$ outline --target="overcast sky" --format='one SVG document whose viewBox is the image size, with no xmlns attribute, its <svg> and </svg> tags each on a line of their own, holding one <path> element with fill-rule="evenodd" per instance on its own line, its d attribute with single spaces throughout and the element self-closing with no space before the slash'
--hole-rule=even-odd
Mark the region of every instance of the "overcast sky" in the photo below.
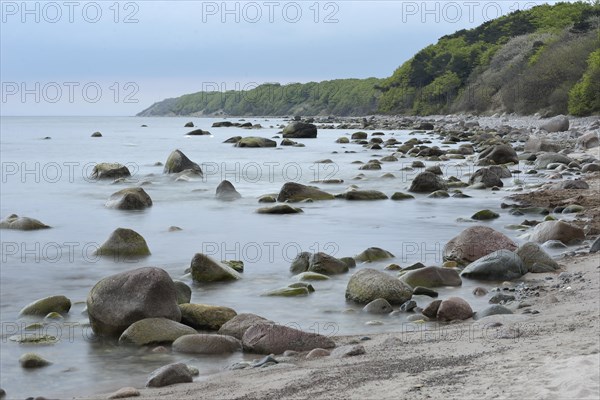
<svg viewBox="0 0 600 400">
<path fill-rule="evenodd" d="M 2 1 L 0 48 L 2 92 L 1 115 L 133 115 L 157 101 L 203 90 L 250 88 L 265 82 L 305 82 L 342 78 L 389 77 L 396 68 L 426 45 L 436 42 L 439 37 L 460 29 L 475 27 L 485 21 L 518 9 L 529 8 L 542 2 L 492 1 L 449 2 L 445 1 L 258 1 L 254 2 L 192 1 L 61 1 L 51 2 Z"/>
</svg>

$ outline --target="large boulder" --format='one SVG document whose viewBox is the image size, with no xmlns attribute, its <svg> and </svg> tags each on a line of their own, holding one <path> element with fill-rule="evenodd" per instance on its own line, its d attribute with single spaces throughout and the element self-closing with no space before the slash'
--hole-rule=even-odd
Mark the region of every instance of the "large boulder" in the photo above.
<svg viewBox="0 0 600 400">
<path fill-rule="evenodd" d="M 244 334 L 242 340 L 244 349 L 252 353 L 265 354 L 282 354 L 285 350 L 300 351 L 309 351 L 319 347 L 325 349 L 335 347 L 335 343 L 331 338 L 319 334 L 306 332 L 286 326 L 275 324 L 261 324 L 250 326 Z"/>
<path fill-rule="evenodd" d="M 15 214 L 11 214 L 5 219 L 0 222 L 0 229 L 4 229 L 25 230 L 23 231 L 33 230 L 46 229 L 51 227 L 36 219 L 27 217 L 20 217 Z"/>
<path fill-rule="evenodd" d="M 461 264 L 467 264 L 472 262 L 495 251 L 503 249 L 513 251 L 517 250 L 517 245 L 509 238 L 503 234 L 489 227 L 476 225 L 468 228 L 452 239 L 446 244 L 443 250 L 443 259 L 449 261 L 455 261 Z"/>
<path fill-rule="evenodd" d="M 20 312 L 20 315 L 45 316 L 50 313 L 54 312 L 62 314 L 68 313 L 71 307 L 71 301 L 67 297 L 60 295 L 56 296 L 52 296 L 37 300 L 24 307 Z"/>
<path fill-rule="evenodd" d="M 494 146 L 488 148 L 479 154 L 478 161 L 478 165 L 497 165 L 511 163 L 518 164 L 519 162 L 518 156 L 516 152 L 513 147 L 507 144 L 502 144 Z"/>
<path fill-rule="evenodd" d="M 121 164 L 117 163 L 97 163 L 94 168 L 91 175 L 91 178 L 96 179 L 112 179 L 125 178 L 131 176 L 129 169 L 125 166 Z"/>
<path fill-rule="evenodd" d="M 203 173 L 201 167 L 196 163 L 190 160 L 184 153 L 177 149 L 176 148 L 169 156 L 165 164 L 164 169 L 164 173 L 170 174 L 173 173 L 179 173 L 188 170 L 192 172 L 201 176 Z"/>
<path fill-rule="evenodd" d="M 410 286 L 396 278 L 377 270 L 366 268 L 355 273 L 350 279 L 347 285 L 345 296 L 347 300 L 350 300 L 360 304 L 367 304 L 376 299 L 383 298 L 393 305 L 397 305 L 402 304 L 411 299 L 412 295 L 412 290 Z"/>
<path fill-rule="evenodd" d="M 539 224 L 534 227 L 530 235 L 529 240 L 538 243 L 544 243 L 550 240 L 557 240 L 562 242 L 567 245 L 579 243 L 585 239 L 585 232 L 580 228 L 563 221 L 557 220 L 559 221 L 546 221 Z"/>
<path fill-rule="evenodd" d="M 530 136 L 524 146 L 524 151 L 528 153 L 549 152 L 557 152 L 561 150 L 561 145 L 555 142 L 551 141 L 544 138 L 534 136 Z"/>
<path fill-rule="evenodd" d="M 213 334 L 199 334 L 195 334 L 182 336 L 173 342 L 172 349 L 177 352 L 192 354 L 224 354 L 237 352 L 242 350 L 242 345 L 241 341 L 231 336 Z"/>
<path fill-rule="evenodd" d="M 560 268 L 557 262 L 536 243 L 528 242 L 519 247 L 517 254 L 521 259 L 525 268 L 528 272 L 538 273 L 555 271 Z"/>
<path fill-rule="evenodd" d="M 440 190 L 447 190 L 448 187 L 445 181 L 437 175 L 429 171 L 425 171 L 418 174 L 413 180 L 409 189 L 410 192 L 423 193 L 431 193 Z"/>
<path fill-rule="evenodd" d="M 106 207 L 124 210 L 140 210 L 152 206 L 152 201 L 150 197 L 144 189 L 137 187 L 132 188 L 127 188 L 113 193 L 105 204 Z"/>
<path fill-rule="evenodd" d="M 460 276 L 473 279 L 497 281 L 508 281 L 519 278 L 524 275 L 527 271 L 520 257 L 514 252 L 507 250 L 499 250 L 482 257 L 468 265 L 462 272 Z"/>
<path fill-rule="evenodd" d="M 570 190 L 584 190 L 589 189 L 589 185 L 583 180 L 577 179 L 573 180 L 565 180 L 552 185 L 551 188 L 555 190 L 567 189 Z"/>
<path fill-rule="evenodd" d="M 223 180 L 216 189 L 216 198 L 220 200 L 230 201 L 238 199 L 242 197 L 241 195 L 235 188 L 231 182 L 227 180 Z"/>
<path fill-rule="evenodd" d="M 263 148 L 276 147 L 277 145 L 276 141 L 269 139 L 261 137 L 245 137 L 236 142 L 235 147 L 246 148 Z"/>
<path fill-rule="evenodd" d="M 558 115 L 541 124 L 540 128 L 550 133 L 568 131 L 570 125 L 569 120 L 566 116 L 562 115 Z"/>
<path fill-rule="evenodd" d="M 165 270 L 153 267 L 144 267 L 109 276 L 99 281 L 91 290 L 87 299 L 87 309 L 92 329 L 95 335 L 117 337 L 133 323 L 146 318 L 166 318 L 179 322 L 181 318 L 181 313 L 177 303 L 177 294 L 174 282 Z"/>
<path fill-rule="evenodd" d="M 242 277 L 233 268 L 221 262 L 215 260 L 208 256 L 201 253 L 196 253 L 191 262 L 191 274 L 194 281 L 199 282 L 206 282 L 229 281 L 240 279 Z"/>
<path fill-rule="evenodd" d="M 157 388 L 180 383 L 188 383 L 193 382 L 193 376 L 189 368 L 184 363 L 173 363 L 157 369 L 150 374 L 146 383 L 146 387 L 152 387 Z"/>
<path fill-rule="evenodd" d="M 299 202 L 307 199 L 318 200 L 330 200 L 336 198 L 332 194 L 322 191 L 316 187 L 308 186 L 293 182 L 287 182 L 282 187 L 277 197 L 277 201 L 282 202 Z"/>
<path fill-rule="evenodd" d="M 577 139 L 577 147 L 584 149 L 588 149 L 593 148 L 600 146 L 600 142 L 598 133 L 594 132 L 590 132 L 583 135 Z"/>
<path fill-rule="evenodd" d="M 283 138 L 317 138 L 317 128 L 314 124 L 310 124 L 299 122 L 292 122 L 286 126 L 283 130 Z"/>
<path fill-rule="evenodd" d="M 559 153 L 545 153 L 538 156 L 535 161 L 535 169 L 546 169 L 550 164 L 554 164 L 558 163 L 567 165 L 574 161 L 569 157 Z"/>
<path fill-rule="evenodd" d="M 469 179 L 469 185 L 481 184 L 485 187 L 503 187 L 503 182 L 498 174 L 493 170 L 489 168 L 481 168 L 474 173 Z"/>
<path fill-rule="evenodd" d="M 150 255 L 150 252 L 147 244 L 144 238 L 138 233 L 130 229 L 122 228 L 117 228 L 104 243 L 97 248 L 94 253 L 95 255 L 104 256 L 113 256 L 116 258 L 140 257 Z"/>
<path fill-rule="evenodd" d="M 405 274 L 400 277 L 400 280 L 414 288 L 418 286 L 432 288 L 432 287 L 453 286 L 462 286 L 462 281 L 457 270 L 448 268 L 443 268 L 432 266 L 422 268 L 406 272 Z"/>
<path fill-rule="evenodd" d="M 140 346 L 151 344 L 166 343 L 170 343 L 174 341 L 178 338 L 184 335 L 188 335 L 197 333 L 195 329 L 170 319 L 162 318 L 146 318 L 132 324 L 119 336 L 119 344 L 130 344 Z"/>
<path fill-rule="evenodd" d="M 296 258 L 291 262 L 290 270 L 292 273 L 297 274 L 307 271 L 326 275 L 337 274 L 348 272 L 349 266 L 341 260 L 322 252 L 312 254 L 307 252 L 303 252 L 298 254 Z"/>
<path fill-rule="evenodd" d="M 273 322 L 262 317 L 254 314 L 248 313 L 241 313 L 243 314 L 238 314 L 228 321 L 224 323 L 221 327 L 218 332 L 221 335 L 225 335 L 232 336 L 240 340 L 241 340 L 243 336 L 247 329 L 254 325 L 261 324 L 261 323 L 268 324 L 273 324 Z"/>
<path fill-rule="evenodd" d="M 473 316 L 473 311 L 471 307 L 464 299 L 457 297 L 451 297 L 447 299 L 442 301 L 439 306 L 437 310 L 437 320 L 446 322 L 444 321 L 464 320 L 469 318 Z"/>
<path fill-rule="evenodd" d="M 181 322 L 196 329 L 209 330 L 219 330 L 222 326 L 224 324 L 236 316 L 237 314 L 234 310 L 228 307 L 202 304 L 181 304 L 180 308 L 182 316 Z"/>
</svg>

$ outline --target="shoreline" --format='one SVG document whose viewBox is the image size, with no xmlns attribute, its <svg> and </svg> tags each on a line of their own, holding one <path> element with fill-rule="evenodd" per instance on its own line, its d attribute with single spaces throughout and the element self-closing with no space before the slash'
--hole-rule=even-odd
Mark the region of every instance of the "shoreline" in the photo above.
<svg viewBox="0 0 600 400">
<path fill-rule="evenodd" d="M 156 389 L 139 389 L 141 398 L 196 399 L 333 398 L 383 399 L 412 397 L 434 399 L 459 398 L 596 399 L 600 394 L 600 303 L 597 296 L 600 291 L 600 253 L 583 255 L 581 246 L 558 260 L 561 269 L 552 273 L 528 273 L 520 279 L 505 283 L 507 289 L 522 294 L 521 298 L 507 305 L 516 314 L 491 316 L 477 321 L 471 319 L 457 323 L 425 325 L 407 322 L 399 332 L 374 334 L 367 340 L 362 340 L 362 335 L 333 336 L 337 346 L 362 345 L 366 354 L 345 358 L 323 357 L 306 359 L 306 352 L 291 357 L 275 356 L 279 364 L 270 367 L 219 372 L 194 383 L 174 385 Z M 588 225 L 587 236 L 596 236 L 600 206 L 588 196 L 600 190 L 599 173 L 594 173 L 589 180 L 591 191 L 558 191 L 544 187 L 529 189 L 518 194 L 507 192 L 502 200 L 528 201 L 530 205 L 549 207 L 548 193 L 557 195 L 551 200 L 566 202 L 582 192 L 587 201 L 585 218 L 575 222 L 582 227 Z M 490 117 L 488 121 L 475 117 L 482 127 L 489 127 L 490 120 L 500 127 L 502 123 L 514 123 Z M 458 123 L 457 116 L 440 117 L 445 130 Z M 547 134 L 547 138 L 574 140 L 568 132 Z M 591 124 L 589 117 L 570 120 L 576 128 Z M 599 147 L 572 155 L 598 157 Z M 518 128 L 529 134 L 537 130 L 527 121 L 520 121 L 529 128 Z M 111 394 L 101 394 L 81 399 L 105 399 Z"/>
<path fill-rule="evenodd" d="M 477 321 L 470 320 L 440 325 L 433 329 L 426 329 L 418 324 L 407 324 L 401 332 L 370 335 L 370 340 L 362 340 L 360 335 L 334 337 L 337 345 L 359 344 L 365 347 L 365 354 L 346 358 L 324 357 L 306 360 L 306 352 L 292 357 L 275 356 L 279 364 L 272 367 L 220 372 L 198 382 L 174 385 L 156 389 L 139 389 L 141 399 L 237 399 L 242 400 L 273 398 L 299 399 L 304 398 L 353 398 L 360 399 L 424 398 L 433 399 L 460 398 L 596 399 L 600 391 L 600 338 L 600 301 L 597 296 L 600 286 L 600 253 L 566 258 L 561 259 L 562 272 L 525 275 L 522 280 L 512 282 L 515 286 L 521 281 L 540 294 L 519 302 L 516 314 L 491 316 Z M 80 399 L 107 399 L 110 393 Z"/>
</svg>

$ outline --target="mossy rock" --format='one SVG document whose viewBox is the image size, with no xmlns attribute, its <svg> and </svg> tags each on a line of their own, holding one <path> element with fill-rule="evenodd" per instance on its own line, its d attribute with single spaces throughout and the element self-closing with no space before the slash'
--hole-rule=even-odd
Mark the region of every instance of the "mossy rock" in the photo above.
<svg viewBox="0 0 600 400">
<path fill-rule="evenodd" d="M 24 307 L 20 312 L 20 315 L 45 316 L 50 313 L 55 312 L 63 314 L 68 313 L 71 307 L 71 301 L 67 297 L 60 295 L 56 296 L 52 296 L 37 300 Z"/>
<path fill-rule="evenodd" d="M 310 284 L 305 282 L 298 282 L 288 285 L 289 288 L 305 288 L 311 293 L 315 292 L 315 291 L 314 287 Z"/>
<path fill-rule="evenodd" d="M 8 229 L 28 231 L 31 230 L 47 229 L 51 227 L 47 225 L 36 219 L 27 217 L 20 217 L 16 214 L 12 214 L 0 222 L 0 229 Z"/>
<path fill-rule="evenodd" d="M 147 318 L 135 322 L 126 329 L 119 338 L 119 344 L 128 344 L 140 346 L 151 344 L 166 343 L 171 343 L 181 336 L 198 333 L 191 327 L 169 319 L 163 318 Z"/>
<path fill-rule="evenodd" d="M 287 204 L 282 204 L 269 207 L 265 207 L 257 209 L 256 212 L 259 214 L 273 214 L 277 215 L 290 214 L 294 214 L 303 213 L 303 210 L 301 208 L 293 207 Z"/>
<path fill-rule="evenodd" d="M 395 192 L 391 197 L 392 200 L 399 201 L 412 199 L 416 199 L 415 198 L 413 195 L 407 194 L 400 192 Z"/>
<path fill-rule="evenodd" d="M 262 295 L 265 296 L 278 296 L 287 297 L 306 296 L 310 293 L 307 287 L 285 287 L 283 288 L 275 289 L 267 292 Z"/>
<path fill-rule="evenodd" d="M 355 260 L 361 262 L 372 262 L 390 258 L 392 258 L 395 256 L 393 254 L 383 249 L 376 247 L 370 247 L 358 255 L 354 257 Z"/>
<path fill-rule="evenodd" d="M 239 260 L 223 260 L 222 263 L 229 266 L 237 272 L 242 273 L 244 272 L 244 262 Z"/>
<path fill-rule="evenodd" d="M 235 145 L 235 147 L 246 148 L 262 148 L 277 147 L 277 143 L 273 140 L 265 138 L 259 137 L 244 137 L 238 141 Z"/>
<path fill-rule="evenodd" d="M 127 167 L 119 163 L 100 163 L 95 165 L 90 178 L 97 179 L 114 179 L 130 177 L 131 173 Z"/>
<path fill-rule="evenodd" d="M 475 213 L 471 218 L 475 220 L 479 220 L 481 221 L 486 220 L 490 220 L 495 219 L 500 217 L 500 215 L 488 209 L 484 209 L 486 210 L 481 210 Z"/>
<path fill-rule="evenodd" d="M 431 198 L 439 199 L 444 198 L 449 198 L 450 196 L 448 192 L 444 190 L 438 190 L 436 191 L 431 193 L 426 197 Z"/>
<path fill-rule="evenodd" d="M 239 280 L 242 277 L 234 269 L 201 253 L 196 253 L 191 262 L 191 272 L 193 280 L 197 282 L 208 282 L 229 281 Z"/>
<path fill-rule="evenodd" d="M 182 323 L 197 329 L 218 330 L 223 325 L 237 315 L 236 311 L 228 307 L 202 304 L 181 304 L 180 308 L 182 315 Z"/>
<path fill-rule="evenodd" d="M 30 369 L 35 368 L 39 368 L 47 366 L 53 363 L 45 359 L 41 356 L 35 353 L 30 352 L 24 354 L 19 358 L 19 362 L 22 368 Z"/>
<path fill-rule="evenodd" d="M 303 281 L 309 281 L 326 280 L 330 279 L 330 277 L 326 275 L 314 272 L 307 271 L 309 272 L 304 272 L 299 274 L 294 277 L 297 279 Z"/>
<path fill-rule="evenodd" d="M 130 229 L 122 228 L 117 228 L 103 244 L 95 251 L 95 255 L 104 256 L 127 257 L 140 257 L 147 256 L 151 254 L 145 239 L 138 233 Z"/>
<path fill-rule="evenodd" d="M 347 144 L 349 143 L 349 139 L 346 137 L 341 137 L 336 140 L 336 143 L 343 144 Z"/>
<path fill-rule="evenodd" d="M 295 182 L 287 182 L 282 187 L 277 197 L 277 201 L 282 202 L 299 202 L 309 198 L 316 201 L 323 200 L 331 200 L 335 199 L 335 196 L 329 193 L 323 191 L 315 187 L 303 185 Z"/>
<path fill-rule="evenodd" d="M 55 344 L 60 340 L 56 337 L 51 335 L 41 334 L 18 334 L 10 337 L 9 336 L 9 340 L 16 342 L 20 344 L 29 344 L 44 345 Z"/>
<path fill-rule="evenodd" d="M 189 303 L 191 300 L 192 293 L 192 289 L 184 282 L 177 280 L 173 280 L 177 294 L 177 302 L 178 304 L 182 304 Z"/>
</svg>

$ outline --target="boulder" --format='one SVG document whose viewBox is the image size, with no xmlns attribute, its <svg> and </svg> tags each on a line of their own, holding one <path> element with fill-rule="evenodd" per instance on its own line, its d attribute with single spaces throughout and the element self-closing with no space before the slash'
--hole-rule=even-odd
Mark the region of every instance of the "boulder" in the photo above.
<svg viewBox="0 0 600 400">
<path fill-rule="evenodd" d="M 447 299 L 442 301 L 438 308 L 436 317 L 440 321 L 445 321 L 464 320 L 472 317 L 473 313 L 471 306 L 463 299 L 458 297 L 451 297 Z"/>
<path fill-rule="evenodd" d="M 104 243 L 97 248 L 94 253 L 95 255 L 104 256 L 113 256 L 116 258 L 141 257 L 151 255 L 147 244 L 144 238 L 138 233 L 130 229 L 122 228 L 117 228 Z"/>
<path fill-rule="evenodd" d="M 530 235 L 529 240 L 538 243 L 543 243 L 550 240 L 557 240 L 567 245 L 579 243 L 585 239 L 585 234 L 582 228 L 572 225 L 564 221 L 559 220 L 557 221 L 546 221 L 539 224 L 534 227 Z"/>
<path fill-rule="evenodd" d="M 475 213 L 471 218 L 471 219 L 476 220 L 490 220 L 495 219 L 500 217 L 500 215 L 490 210 L 486 209 L 487 210 L 481 210 Z"/>
<path fill-rule="evenodd" d="M 524 275 L 527 271 L 520 257 L 514 252 L 507 250 L 499 250 L 478 259 L 470 264 L 461 272 L 461 276 L 473 279 L 499 281 L 508 281 L 519 278 Z"/>
<path fill-rule="evenodd" d="M 110 276 L 99 281 L 91 290 L 87 299 L 87 311 L 92 329 L 96 335 L 118 337 L 134 322 L 147 318 L 167 318 L 178 322 L 181 318 L 181 313 L 177 303 L 177 294 L 175 285 L 167 272 L 159 268 L 149 267 L 143 267 Z"/>
<path fill-rule="evenodd" d="M 422 312 L 423 315 L 430 319 L 434 319 L 437 317 L 437 313 L 440 306 L 442 302 L 442 300 L 434 300 L 425 307 Z"/>
<path fill-rule="evenodd" d="M 105 204 L 106 207 L 124 210 L 140 210 L 152 206 L 152 201 L 150 197 L 144 189 L 137 187 L 132 188 L 127 188 L 113 193 Z"/>
<path fill-rule="evenodd" d="M 257 315 L 249 313 L 241 313 L 243 314 L 238 314 L 228 321 L 224 323 L 221 327 L 218 332 L 221 335 L 226 335 L 234 337 L 241 340 L 246 330 L 252 326 L 263 323 L 266 324 L 272 324 L 273 322 Z"/>
<path fill-rule="evenodd" d="M 323 252 L 319 252 L 311 255 L 309 259 L 308 271 L 311 272 L 328 275 L 334 274 L 338 274 L 348 272 L 349 268 L 347 264 L 340 260 Z"/>
<path fill-rule="evenodd" d="M 297 274 L 302 273 L 308 271 L 310 263 L 309 261 L 313 253 L 305 252 L 300 252 L 295 258 L 292 262 L 290 268 L 290 273 Z"/>
<path fill-rule="evenodd" d="M 219 330 L 222 326 L 224 324 L 236 316 L 237 314 L 234 310 L 228 307 L 202 304 L 191 304 L 181 304 L 180 307 L 182 317 L 181 322 L 193 328 L 203 330 Z"/>
<path fill-rule="evenodd" d="M 362 311 L 374 314 L 387 314 L 392 313 L 393 309 L 389 302 L 383 298 L 379 298 L 374 300 L 370 302 L 365 306 Z"/>
<path fill-rule="evenodd" d="M 372 262 L 386 259 L 395 257 L 393 254 L 383 249 L 376 247 L 370 247 L 354 257 L 355 260 L 361 262 Z"/>
<path fill-rule="evenodd" d="M 24 354 L 19 358 L 19 362 L 22 368 L 28 369 L 44 367 L 53 364 L 38 354 L 30 352 Z"/>
<path fill-rule="evenodd" d="M 409 194 L 407 194 L 400 192 L 395 192 L 391 197 L 391 199 L 396 201 L 405 200 L 414 199 L 415 197 Z"/>
<path fill-rule="evenodd" d="M 286 126 L 283 130 L 283 138 L 291 138 L 289 139 L 298 138 L 317 138 L 317 128 L 314 124 L 310 124 L 299 122 L 292 122 Z"/>
<path fill-rule="evenodd" d="M 286 326 L 275 324 L 266 324 L 260 323 L 247 329 L 243 336 L 242 341 L 244 349 L 250 352 L 261 354 L 281 354 L 287 350 L 300 351 L 309 351 L 318 348 L 326 349 L 335 347 L 335 342 L 330 338 L 319 334 L 306 332 Z"/>
<path fill-rule="evenodd" d="M 27 217 L 20 217 L 15 214 L 11 214 L 5 219 L 0 222 L 0 229 L 7 229 L 22 230 L 26 231 L 31 230 L 47 229 L 51 227 L 47 225 L 36 219 Z"/>
<path fill-rule="evenodd" d="M 206 282 L 229 281 L 240 279 L 241 277 L 234 269 L 223 263 L 215 260 L 208 256 L 201 253 L 196 253 L 191 262 L 191 273 L 192 277 L 195 282 Z"/>
<path fill-rule="evenodd" d="M 186 133 L 186 136 L 205 136 L 210 135 L 212 134 L 208 131 L 206 131 L 201 129 L 197 129 Z"/>
<path fill-rule="evenodd" d="M 335 198 L 332 194 L 322 191 L 316 187 L 308 186 L 293 182 L 287 182 L 282 187 L 277 197 L 277 201 L 282 202 L 299 202 L 307 199 L 318 200 L 330 200 Z"/>
<path fill-rule="evenodd" d="M 507 144 L 502 144 L 500 145 L 492 146 L 488 148 L 479 154 L 477 165 L 497 165 L 511 163 L 518 164 L 519 162 L 518 156 L 516 152 L 513 147 Z"/>
<path fill-rule="evenodd" d="M 540 128 L 550 133 L 559 132 L 563 132 L 569 130 L 569 120 L 566 116 L 562 115 L 558 115 L 541 124 Z"/>
<path fill-rule="evenodd" d="M 190 160 L 184 153 L 177 149 L 176 148 L 169 156 L 166 162 L 165 161 L 164 172 L 165 174 L 179 173 L 188 170 L 193 173 L 201 176 L 203 175 L 201 167 L 196 163 Z"/>
<path fill-rule="evenodd" d="M 192 291 L 190 287 L 184 282 L 176 280 L 172 281 L 174 282 L 176 288 L 177 294 L 177 303 L 180 304 L 190 303 L 192 295 Z"/>
<path fill-rule="evenodd" d="M 119 338 L 119 344 L 130 344 L 138 346 L 142 346 L 150 344 L 169 343 L 184 335 L 188 335 L 197 333 L 195 329 L 170 319 L 162 318 L 147 318 L 135 322 L 126 329 Z"/>
<path fill-rule="evenodd" d="M 471 185 L 482 184 L 485 188 L 496 187 L 503 187 L 503 182 L 498 174 L 497 174 L 489 168 L 481 168 L 474 173 L 469 179 L 469 184 Z"/>
<path fill-rule="evenodd" d="M 222 142 L 225 143 L 232 143 L 234 144 L 240 141 L 243 138 L 240 136 L 236 136 L 229 138 Z"/>
<path fill-rule="evenodd" d="M 551 272 L 560 268 L 557 262 L 550 257 L 537 243 L 527 242 L 519 247 L 516 253 L 521 259 L 525 268 L 529 272 L 536 273 Z"/>
<path fill-rule="evenodd" d="M 303 213 L 302 209 L 297 207 L 293 207 L 288 204 L 281 204 L 270 207 L 261 207 L 255 211 L 259 214 L 270 214 L 277 215 L 292 214 Z"/>
<path fill-rule="evenodd" d="M 117 163 L 100 163 L 95 165 L 90 178 L 97 179 L 112 179 L 125 178 L 131 176 L 129 169 L 125 166 L 121 164 Z"/>
<path fill-rule="evenodd" d="M 443 253 L 444 260 L 451 261 L 455 261 L 461 264 L 467 264 L 474 261 L 495 251 L 504 249 L 514 251 L 517 249 L 517 245 L 509 238 L 503 234 L 485 226 L 476 225 L 468 228 L 452 239 L 444 246 Z"/>
<path fill-rule="evenodd" d="M 561 150 L 561 146 L 558 143 L 547 140 L 548 139 L 532 136 L 530 136 L 524 146 L 524 151 L 528 153 L 549 152 L 557 152 Z"/>
<path fill-rule="evenodd" d="M 236 200 L 242 197 L 240 193 L 236 191 L 236 190 L 232 183 L 227 180 L 223 180 L 216 189 L 216 195 L 215 195 L 217 199 L 222 200 L 229 201 Z"/>
<path fill-rule="evenodd" d="M 385 299 L 391 304 L 401 305 L 412 297 L 412 289 L 405 283 L 383 272 L 369 268 L 365 268 L 355 273 L 350 279 L 347 285 L 345 298 L 360 304 L 367 304 L 374 300 L 381 298 Z"/>
<path fill-rule="evenodd" d="M 567 189 L 570 190 L 584 190 L 589 189 L 589 185 L 584 181 L 579 179 L 574 179 L 576 180 L 565 180 L 552 185 L 551 188 L 555 190 Z"/>
<path fill-rule="evenodd" d="M 92 133 L 91 137 L 94 138 L 98 138 L 104 136 L 100 133 L 102 132 L 97 131 L 93 133 Z"/>
<path fill-rule="evenodd" d="M 338 196 L 347 200 L 367 201 L 372 200 L 383 200 L 388 199 L 388 196 L 381 192 L 376 190 L 350 190 Z"/>
<path fill-rule="evenodd" d="M 562 154 L 556 153 L 544 153 L 537 156 L 534 164 L 536 169 L 545 169 L 551 164 L 558 163 L 567 165 L 574 161 L 572 159 Z"/>
<path fill-rule="evenodd" d="M 232 336 L 213 334 L 199 334 L 195 334 L 182 336 L 173 342 L 172 349 L 177 352 L 191 354 L 224 354 L 237 352 L 242 350 L 242 345 L 241 341 Z"/>
<path fill-rule="evenodd" d="M 413 288 L 419 286 L 430 288 L 434 287 L 453 286 L 462 286 L 462 281 L 457 270 L 447 268 L 443 268 L 432 266 L 422 268 L 406 272 L 399 279 Z"/>
<path fill-rule="evenodd" d="M 423 193 L 429 193 L 434 192 L 440 190 L 447 190 L 448 186 L 442 178 L 431 172 L 425 171 L 418 174 L 413 180 L 409 189 L 410 192 Z"/>
<path fill-rule="evenodd" d="M 56 296 L 52 296 L 37 300 L 24 307 L 20 312 L 20 315 L 40 316 L 42 317 L 54 312 L 62 314 L 68 313 L 71 307 L 71 301 L 67 297 L 60 295 Z"/>
<path fill-rule="evenodd" d="M 598 133 L 592 132 L 590 132 L 583 135 L 577 139 L 577 147 L 584 149 L 588 149 L 593 148 L 600 146 L 600 142 L 599 140 Z"/>
<path fill-rule="evenodd" d="M 364 346 L 360 345 L 347 345 L 341 346 L 336 348 L 332 351 L 330 356 L 333 358 L 343 358 L 361 355 L 366 353 L 365 352 Z"/>
<path fill-rule="evenodd" d="M 193 375 L 186 365 L 182 363 L 173 363 L 157 369 L 150 374 L 146 383 L 146 387 L 150 387 L 157 388 L 180 383 L 188 383 L 193 382 Z"/>
<path fill-rule="evenodd" d="M 311 292 L 308 287 L 302 286 L 289 286 L 285 287 L 271 290 L 264 293 L 263 296 L 278 296 L 287 297 L 306 296 L 310 294 Z M 313 290 L 314 292 L 314 287 Z"/>
<path fill-rule="evenodd" d="M 264 148 L 277 147 L 276 141 L 269 139 L 261 137 L 245 137 L 236 142 L 235 147 L 246 148 Z"/>
</svg>

